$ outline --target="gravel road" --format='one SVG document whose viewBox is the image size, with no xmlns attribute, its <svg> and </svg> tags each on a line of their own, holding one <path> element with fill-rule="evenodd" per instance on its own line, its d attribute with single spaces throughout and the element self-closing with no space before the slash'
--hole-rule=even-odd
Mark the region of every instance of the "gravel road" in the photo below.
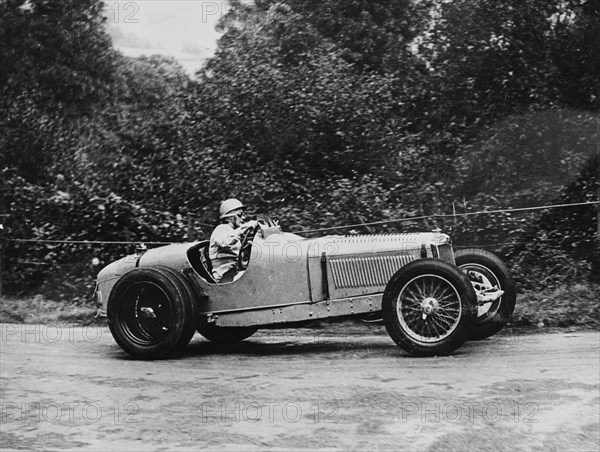
<svg viewBox="0 0 600 452">
<path fill-rule="evenodd" d="M 263 330 L 243 343 L 230 346 L 215 345 L 196 335 L 183 355 L 173 359 L 150 362 L 130 360 L 114 342 L 107 327 L 91 326 L 0 324 L 0 448 L 32 450 L 288 450 L 309 449 L 441 451 L 456 450 L 540 450 L 600 451 L 600 332 L 566 332 L 532 335 L 513 330 L 484 341 L 467 343 L 451 357 L 413 358 L 394 345 L 381 326 L 342 323 L 317 329 Z"/>
</svg>

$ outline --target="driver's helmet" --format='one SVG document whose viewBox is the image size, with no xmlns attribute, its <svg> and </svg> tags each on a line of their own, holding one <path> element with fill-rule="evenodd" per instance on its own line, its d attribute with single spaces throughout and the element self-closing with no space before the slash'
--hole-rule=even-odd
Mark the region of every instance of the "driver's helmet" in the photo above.
<svg viewBox="0 0 600 452">
<path fill-rule="evenodd" d="M 219 212 L 220 214 L 220 218 L 222 219 L 227 216 L 232 212 L 236 210 L 246 208 L 238 199 L 232 198 L 226 200 L 221 203 Z"/>
</svg>

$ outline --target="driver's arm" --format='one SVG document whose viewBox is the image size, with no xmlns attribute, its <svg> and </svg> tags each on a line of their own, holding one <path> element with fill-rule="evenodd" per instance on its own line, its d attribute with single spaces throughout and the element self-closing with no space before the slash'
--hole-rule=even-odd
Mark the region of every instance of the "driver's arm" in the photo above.
<svg viewBox="0 0 600 452">
<path fill-rule="evenodd" d="M 236 231 L 241 231 L 240 234 L 240 235 L 246 230 L 250 228 L 254 229 L 255 228 L 259 225 L 258 221 L 254 220 L 251 220 L 247 222 L 242 224 L 239 228 L 236 229 Z"/>
<path fill-rule="evenodd" d="M 258 221 L 252 220 L 248 222 L 243 224 L 239 227 L 235 229 L 229 228 L 229 231 L 226 231 L 224 227 L 222 231 L 216 231 L 213 235 L 212 240 L 220 247 L 230 247 L 236 243 L 240 241 L 244 233 L 247 229 L 256 227 L 258 225 Z"/>
<path fill-rule="evenodd" d="M 215 243 L 218 247 L 223 248 L 232 247 L 239 239 L 238 229 L 234 230 L 230 227 L 228 227 L 221 225 L 214 231 L 211 237 L 211 241 Z"/>
</svg>

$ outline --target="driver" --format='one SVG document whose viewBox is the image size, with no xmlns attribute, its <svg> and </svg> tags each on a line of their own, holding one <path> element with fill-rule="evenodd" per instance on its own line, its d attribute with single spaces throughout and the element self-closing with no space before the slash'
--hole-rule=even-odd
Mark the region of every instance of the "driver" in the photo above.
<svg viewBox="0 0 600 452">
<path fill-rule="evenodd" d="M 241 237 L 247 229 L 256 227 L 258 223 L 254 220 L 244 223 L 245 215 L 244 210 L 245 206 L 238 199 L 233 198 L 225 200 L 221 203 L 219 212 L 221 223 L 214 230 L 210 238 L 209 255 L 212 265 L 212 276 L 217 283 L 231 282 L 240 269 L 237 264 L 241 246 Z"/>
</svg>

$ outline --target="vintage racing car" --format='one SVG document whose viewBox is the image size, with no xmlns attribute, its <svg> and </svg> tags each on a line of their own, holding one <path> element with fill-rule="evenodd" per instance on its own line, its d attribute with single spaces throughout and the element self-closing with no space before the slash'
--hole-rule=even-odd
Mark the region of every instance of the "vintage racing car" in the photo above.
<svg viewBox="0 0 600 452">
<path fill-rule="evenodd" d="M 103 268 L 97 276 L 96 292 L 101 314 L 107 316 L 110 330 L 115 340 L 124 351 L 137 358 L 156 359 L 175 353 L 187 345 L 196 331 L 211 341 L 224 342 L 245 340 L 260 328 L 286 328 L 302 326 L 310 322 L 356 316 L 382 318 L 388 333 L 401 348 L 414 355 L 429 356 L 450 354 L 469 339 L 482 339 L 493 335 L 505 326 L 514 308 L 516 295 L 515 284 L 505 265 L 494 254 L 479 249 L 453 250 L 449 236 L 438 230 L 432 232 L 373 235 L 333 235 L 317 238 L 306 238 L 284 231 L 267 217 L 244 235 L 238 265 L 243 270 L 233 282 L 218 284 L 212 278 L 207 241 L 169 245 L 147 250 L 142 249 Z"/>
</svg>

